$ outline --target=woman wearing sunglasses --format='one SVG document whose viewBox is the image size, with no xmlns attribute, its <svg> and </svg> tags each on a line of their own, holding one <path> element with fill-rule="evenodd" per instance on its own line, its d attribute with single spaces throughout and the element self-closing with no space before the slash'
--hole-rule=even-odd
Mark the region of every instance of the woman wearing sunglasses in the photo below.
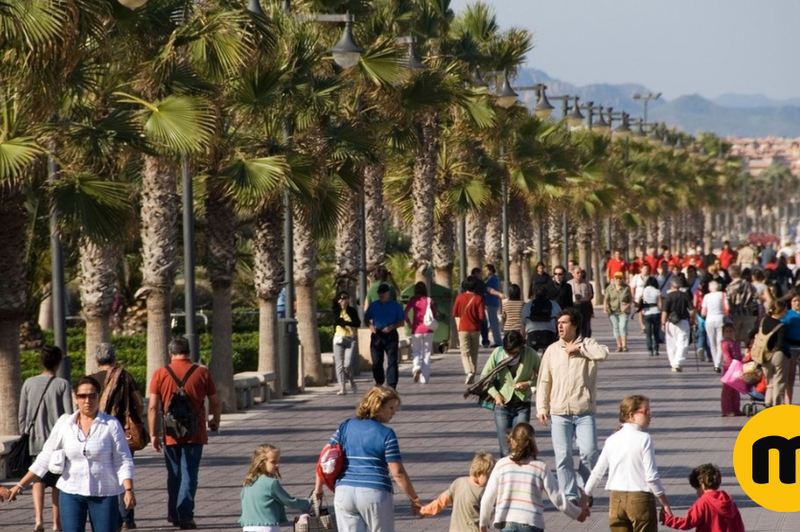
<svg viewBox="0 0 800 532">
<path fill-rule="evenodd" d="M 348 381 L 354 394 L 357 389 L 352 373 L 354 346 L 357 339 L 357 330 L 361 323 L 356 308 L 350 304 L 350 298 L 348 292 L 340 291 L 332 303 L 332 310 L 334 317 L 335 330 L 333 340 L 333 348 L 337 380 L 339 387 L 338 395 L 346 395 L 346 384 Z"/>
<path fill-rule="evenodd" d="M 85 532 L 87 516 L 91 519 L 94 532 L 117 532 L 119 517 L 118 496 L 124 491 L 124 501 L 126 508 L 133 508 L 136 503 L 133 491 L 133 463 L 123 428 L 117 419 L 99 411 L 100 384 L 92 377 L 86 376 L 79 379 L 76 388 L 77 412 L 61 416 L 29 471 L 10 492 L 12 500 L 36 479 L 45 476 L 51 464 L 51 456 L 58 450 L 63 450 L 64 456 L 62 475 L 57 484 L 60 494 L 61 519 L 64 532 Z"/>
</svg>

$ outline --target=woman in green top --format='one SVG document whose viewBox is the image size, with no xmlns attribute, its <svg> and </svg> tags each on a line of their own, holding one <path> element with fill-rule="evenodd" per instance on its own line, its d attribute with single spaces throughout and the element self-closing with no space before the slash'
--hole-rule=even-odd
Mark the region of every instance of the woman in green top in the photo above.
<svg viewBox="0 0 800 532">
<path fill-rule="evenodd" d="M 486 376 L 499 364 L 509 358 L 513 359 L 495 376 L 494 383 L 487 393 L 495 399 L 494 417 L 502 456 L 508 455 L 508 447 L 507 436 L 519 422 L 530 422 L 531 410 L 532 388 L 535 384 L 541 360 L 536 351 L 526 345 L 524 338 L 519 331 L 510 331 L 503 340 L 503 346 L 495 349 L 482 371 L 482 376 Z"/>
<path fill-rule="evenodd" d="M 604 301 L 604 311 L 608 315 L 612 325 L 613 334 L 617 344 L 617 352 L 627 352 L 627 325 L 632 296 L 630 287 L 624 281 L 622 272 L 616 272 L 612 283 L 607 286 Z"/>
</svg>

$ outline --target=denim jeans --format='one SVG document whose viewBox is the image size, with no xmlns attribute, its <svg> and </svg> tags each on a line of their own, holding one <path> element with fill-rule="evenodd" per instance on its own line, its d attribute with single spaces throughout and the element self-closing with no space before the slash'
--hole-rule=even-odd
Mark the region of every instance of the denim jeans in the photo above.
<svg viewBox="0 0 800 532">
<path fill-rule="evenodd" d="M 96 497 L 72 494 L 61 491 L 59 499 L 63 532 L 85 532 L 87 516 L 90 516 L 93 532 L 116 532 L 119 522 L 118 496 Z"/>
<path fill-rule="evenodd" d="M 350 337 L 334 336 L 333 341 L 333 349 L 337 381 L 340 389 L 344 390 L 347 379 L 351 374 L 353 362 L 353 357 L 354 347 L 356 340 Z"/>
<path fill-rule="evenodd" d="M 501 532 L 544 532 L 544 530 L 540 528 L 534 526 L 518 523 L 510 522 L 506 522 L 504 527 L 501 530 Z"/>
<path fill-rule="evenodd" d="M 573 457 L 573 437 L 577 442 L 580 458 L 578 473 L 581 477 L 584 485 L 587 481 L 596 462 L 598 454 L 597 445 L 596 418 L 593 413 L 578 415 L 551 415 L 551 434 L 557 470 L 557 476 L 560 487 L 568 499 L 579 499 L 578 488 L 575 473 Z"/>
<path fill-rule="evenodd" d="M 507 405 L 503 407 L 495 406 L 494 415 L 501 455 L 503 457 L 508 455 L 508 441 L 507 436 L 518 423 L 524 422 L 529 423 L 531 414 L 531 404 L 519 402 L 512 405 Z"/>
<path fill-rule="evenodd" d="M 492 334 L 492 345 L 502 345 L 502 337 L 500 328 L 499 315 L 498 316 L 499 307 L 486 306 L 485 311 L 490 329 Z"/>
<path fill-rule="evenodd" d="M 371 337 L 370 347 L 371 353 L 373 375 L 376 385 L 380 386 L 385 383 L 390 387 L 396 389 L 399 377 L 398 372 L 398 363 L 399 337 L 397 331 L 393 331 L 387 334 L 379 333 L 381 334 L 373 333 Z M 383 368 L 384 360 L 384 355 L 387 360 L 387 367 L 385 373 Z"/>
<path fill-rule="evenodd" d="M 706 323 L 705 319 L 698 315 L 696 317 L 698 326 L 697 327 L 696 337 L 697 343 L 697 349 L 703 349 L 705 353 L 705 360 L 711 360 L 711 354 L 709 350 L 709 345 L 706 333 Z"/>
<path fill-rule="evenodd" d="M 368 488 L 338 485 L 335 492 L 334 503 L 335 515 L 338 530 L 350 532 L 395 532 L 393 496 L 391 492 Z"/>
<path fill-rule="evenodd" d="M 167 469 L 168 516 L 172 517 L 175 522 L 192 520 L 194 518 L 195 498 L 198 482 L 199 467 L 202 454 L 203 445 L 186 443 L 187 444 L 164 445 L 164 453 Z"/>
<path fill-rule="evenodd" d="M 653 352 L 659 352 L 659 333 L 661 330 L 661 313 L 655 313 L 653 314 L 647 314 L 643 315 L 643 320 L 645 324 L 645 331 L 648 351 Z"/>
<path fill-rule="evenodd" d="M 627 329 L 628 317 L 627 313 L 619 312 L 609 312 L 609 318 L 611 322 L 613 334 L 614 338 L 627 338 Z"/>
</svg>

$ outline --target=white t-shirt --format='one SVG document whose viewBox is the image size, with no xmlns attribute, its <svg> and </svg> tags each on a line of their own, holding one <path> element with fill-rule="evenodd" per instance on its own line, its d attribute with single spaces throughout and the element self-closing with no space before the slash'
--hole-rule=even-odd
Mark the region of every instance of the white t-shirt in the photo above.
<svg viewBox="0 0 800 532">
<path fill-rule="evenodd" d="M 647 277 L 642 277 L 642 274 L 636 274 L 632 279 L 630 284 L 632 292 L 632 296 L 634 301 L 638 301 L 641 297 L 642 289 L 644 288 Z"/>
<path fill-rule="evenodd" d="M 657 305 L 659 296 L 661 295 L 660 291 L 655 287 L 649 286 L 644 288 L 642 295 L 642 300 L 643 308 L 642 313 L 645 315 L 651 315 L 660 313 L 660 310 Z"/>
<path fill-rule="evenodd" d="M 702 308 L 707 310 L 705 318 L 708 321 L 713 320 L 722 321 L 724 318 L 724 310 L 723 301 L 725 294 L 720 291 L 718 292 L 710 292 L 703 297 Z"/>
</svg>

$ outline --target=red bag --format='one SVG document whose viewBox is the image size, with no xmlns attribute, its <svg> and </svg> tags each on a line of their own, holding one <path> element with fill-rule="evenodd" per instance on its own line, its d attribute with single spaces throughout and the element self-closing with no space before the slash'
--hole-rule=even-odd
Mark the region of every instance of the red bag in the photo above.
<svg viewBox="0 0 800 532">
<path fill-rule="evenodd" d="M 337 444 L 326 444 L 319 457 L 317 468 L 317 475 L 332 492 L 335 492 L 335 483 L 341 474 L 344 468 L 344 454 L 341 445 Z"/>
</svg>

